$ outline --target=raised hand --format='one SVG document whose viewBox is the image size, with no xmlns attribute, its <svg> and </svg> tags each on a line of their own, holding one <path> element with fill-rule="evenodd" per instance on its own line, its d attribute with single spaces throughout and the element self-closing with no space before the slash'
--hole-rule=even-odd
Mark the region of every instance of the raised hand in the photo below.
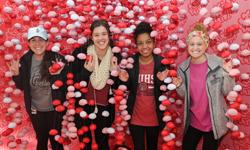
<svg viewBox="0 0 250 150">
<path fill-rule="evenodd" d="M 19 74 L 19 69 L 20 63 L 19 65 L 19 60 L 11 60 L 11 61 L 7 63 L 7 65 L 9 69 L 12 73 L 14 76 L 20 75 Z"/>
<path fill-rule="evenodd" d="M 63 63 L 61 59 L 57 59 L 56 57 L 56 61 L 52 61 L 52 66 L 49 67 L 49 71 L 51 75 L 56 75 L 60 74 L 63 69 L 65 64 Z"/>
<path fill-rule="evenodd" d="M 111 67 L 110 65 L 110 71 L 114 70 L 118 70 L 119 69 L 117 57 L 113 56 L 111 59 L 111 65 L 110 63 Z"/>
<path fill-rule="evenodd" d="M 90 55 L 90 57 L 93 59 L 89 59 L 85 61 L 84 66 L 89 72 L 92 72 L 94 69 L 95 65 L 95 61 L 98 61 L 94 59 L 96 58 Z"/>
<path fill-rule="evenodd" d="M 177 86 L 175 87 L 179 87 L 182 83 L 182 78 L 180 77 L 172 77 L 172 83 L 175 85 Z"/>
<path fill-rule="evenodd" d="M 120 69 L 119 74 L 119 79 L 124 82 L 128 81 L 129 75 L 127 71 L 123 69 Z"/>
<path fill-rule="evenodd" d="M 167 78 L 169 70 L 167 69 L 163 70 L 165 71 L 159 72 L 157 74 L 157 78 L 161 81 L 162 81 L 166 78 Z"/>
</svg>

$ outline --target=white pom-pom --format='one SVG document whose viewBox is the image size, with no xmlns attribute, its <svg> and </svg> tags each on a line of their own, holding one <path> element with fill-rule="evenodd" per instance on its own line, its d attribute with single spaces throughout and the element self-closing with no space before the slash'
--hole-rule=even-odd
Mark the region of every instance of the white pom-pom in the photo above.
<svg viewBox="0 0 250 150">
<path fill-rule="evenodd" d="M 96 114 L 95 113 L 91 113 L 90 115 L 89 113 L 89 119 L 94 120 L 96 118 Z"/>
<path fill-rule="evenodd" d="M 4 99 L 3 97 L 3 102 L 7 104 L 11 103 L 12 101 L 13 100 L 9 97 L 5 97 Z"/>
<path fill-rule="evenodd" d="M 172 82 L 172 78 L 170 77 L 168 77 L 164 79 L 164 83 L 166 83 L 167 84 Z"/>
<path fill-rule="evenodd" d="M 249 27 L 250 25 L 250 18 L 246 18 L 248 19 L 243 20 L 242 25 L 246 27 Z"/>
<path fill-rule="evenodd" d="M 54 52 L 59 52 L 60 51 L 60 47 L 56 45 L 54 46 L 50 49 Z"/>
<path fill-rule="evenodd" d="M 66 5 L 71 8 L 74 7 L 75 7 L 75 2 L 72 0 L 67 0 Z"/>
<path fill-rule="evenodd" d="M 229 48 L 229 44 L 227 42 L 224 42 L 220 43 L 217 47 L 218 51 L 221 51 L 225 49 Z"/>
<path fill-rule="evenodd" d="M 171 83 L 172 84 L 168 84 L 167 87 L 167 89 L 171 91 L 171 90 L 175 90 L 176 89 L 176 85 Z"/>
<path fill-rule="evenodd" d="M 162 120 L 165 122 L 171 121 L 172 119 L 172 117 L 167 115 L 165 116 L 164 116 Z"/>
<path fill-rule="evenodd" d="M 229 108 L 226 113 L 228 115 L 235 116 L 239 113 L 238 112 L 237 110 L 233 108 Z"/>
<path fill-rule="evenodd" d="M 248 80 L 249 78 L 249 74 L 245 73 L 242 73 L 240 77 L 242 80 Z"/>
<path fill-rule="evenodd" d="M 211 40 L 215 40 L 218 36 L 219 35 L 218 32 L 213 31 L 213 33 L 212 31 L 209 35 L 209 37 Z"/>
<path fill-rule="evenodd" d="M 16 127 L 18 125 L 14 122 L 10 122 L 8 125 L 8 128 L 12 129 Z"/>
<path fill-rule="evenodd" d="M 207 8 L 204 7 L 200 9 L 199 13 L 202 17 L 203 16 L 208 12 Z"/>
<path fill-rule="evenodd" d="M 233 51 L 237 51 L 240 47 L 240 45 L 236 43 L 234 43 L 230 45 L 229 49 Z"/>
<path fill-rule="evenodd" d="M 219 15 L 221 14 L 219 13 L 221 13 L 223 9 L 221 7 L 215 6 L 217 7 L 213 7 L 211 10 L 211 16 L 215 17 Z"/>
<path fill-rule="evenodd" d="M 89 103 L 88 102 L 86 99 L 82 99 L 80 100 L 79 101 L 79 105 L 83 106 Z"/>
<path fill-rule="evenodd" d="M 206 26 L 210 24 L 213 20 L 213 18 L 212 17 L 208 17 L 204 19 L 203 24 Z"/>
<path fill-rule="evenodd" d="M 102 116 L 107 117 L 109 116 L 109 112 L 107 111 L 103 111 L 102 114 Z"/>
<path fill-rule="evenodd" d="M 159 98 L 159 101 L 162 101 L 168 98 L 164 95 L 160 95 L 162 96 L 159 96 L 158 100 Z"/>
<path fill-rule="evenodd" d="M 83 95 L 82 94 L 80 91 L 76 91 L 75 93 L 75 97 L 78 98 L 79 98 Z"/>
<path fill-rule="evenodd" d="M 115 132 L 115 129 L 111 127 L 107 128 L 107 133 L 112 134 L 116 133 Z"/>
<path fill-rule="evenodd" d="M 231 9 L 233 11 L 237 11 L 239 8 L 239 4 L 234 2 L 234 3 L 231 4 L 233 5 Z"/>
<path fill-rule="evenodd" d="M 201 0 L 200 3 L 201 5 L 206 6 L 208 4 L 208 0 Z"/>
<path fill-rule="evenodd" d="M 242 90 L 242 86 L 238 84 L 234 86 L 233 91 L 240 92 Z"/>
<path fill-rule="evenodd" d="M 233 66 L 237 66 L 241 64 L 239 59 L 235 58 L 232 59 L 232 64 Z"/>
</svg>

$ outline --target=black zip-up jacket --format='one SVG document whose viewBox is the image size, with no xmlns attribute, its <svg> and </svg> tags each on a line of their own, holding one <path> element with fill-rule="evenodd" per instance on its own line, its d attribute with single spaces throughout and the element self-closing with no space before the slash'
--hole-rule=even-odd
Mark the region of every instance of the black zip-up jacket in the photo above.
<svg viewBox="0 0 250 150">
<path fill-rule="evenodd" d="M 26 110 L 29 115 L 31 115 L 31 100 L 32 100 L 30 92 L 30 82 L 31 68 L 32 58 L 33 52 L 30 50 L 20 58 L 19 76 L 13 76 L 13 79 L 17 88 L 18 88 L 24 92 L 24 97 Z M 62 72 L 58 75 L 50 75 L 49 80 L 51 87 L 50 85 L 52 92 L 52 100 L 57 99 L 61 100 L 62 104 L 64 102 L 66 98 L 65 93 L 65 88 L 64 86 L 56 90 L 52 89 L 52 84 L 57 80 L 62 80 L 65 85 L 65 74 L 66 69 L 64 68 Z M 51 60 L 48 62 L 51 62 L 50 66 L 51 65 L 53 60 L 60 59 L 63 61 L 64 61 L 64 57 L 57 53 L 49 51 L 48 52 L 47 50 L 45 55 L 48 55 Z"/>
<path fill-rule="evenodd" d="M 127 107 L 128 113 L 132 116 L 134 106 L 136 98 L 138 84 L 139 72 L 139 55 L 138 53 L 133 56 L 134 61 L 133 68 L 128 70 L 129 75 L 129 79 L 127 83 L 128 91 L 129 89 L 129 94 L 127 102 Z M 154 66 L 154 80 L 153 78 L 154 86 L 154 94 L 156 107 L 156 111 L 159 124 L 160 128 L 163 129 L 164 125 L 163 120 L 162 122 L 163 113 L 164 112 L 159 109 L 159 105 L 162 103 L 158 100 L 159 96 L 163 93 L 160 90 L 160 86 L 164 83 L 158 79 L 157 76 L 156 76 L 159 71 L 163 71 L 164 69 L 169 68 L 169 66 L 161 64 L 161 60 L 164 58 L 160 56 L 153 54 Z"/>
</svg>

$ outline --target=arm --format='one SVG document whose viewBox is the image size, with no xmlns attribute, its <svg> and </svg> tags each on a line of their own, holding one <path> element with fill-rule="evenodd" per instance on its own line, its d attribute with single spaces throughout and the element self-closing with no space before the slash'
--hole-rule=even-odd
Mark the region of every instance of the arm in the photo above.
<svg viewBox="0 0 250 150">
<path fill-rule="evenodd" d="M 178 87 L 176 89 L 178 96 L 182 99 L 186 98 L 185 97 L 185 89 L 186 91 L 185 87 L 185 83 L 183 83 L 183 81 L 185 81 L 184 73 L 183 73 L 179 67 L 178 66 L 177 73 L 180 78 L 181 78 L 182 82 Z"/>
</svg>

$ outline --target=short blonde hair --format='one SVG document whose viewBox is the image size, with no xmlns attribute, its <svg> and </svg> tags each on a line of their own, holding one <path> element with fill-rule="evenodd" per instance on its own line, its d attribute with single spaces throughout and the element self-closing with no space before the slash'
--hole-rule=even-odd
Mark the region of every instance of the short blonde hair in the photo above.
<svg viewBox="0 0 250 150">
<path fill-rule="evenodd" d="M 192 30 L 188 35 L 187 39 L 187 43 L 189 43 L 192 37 L 198 36 L 199 37 L 203 40 L 207 48 L 209 45 L 209 38 L 206 27 L 202 24 L 198 23 L 200 24 L 196 24 L 194 28 Z"/>
</svg>

